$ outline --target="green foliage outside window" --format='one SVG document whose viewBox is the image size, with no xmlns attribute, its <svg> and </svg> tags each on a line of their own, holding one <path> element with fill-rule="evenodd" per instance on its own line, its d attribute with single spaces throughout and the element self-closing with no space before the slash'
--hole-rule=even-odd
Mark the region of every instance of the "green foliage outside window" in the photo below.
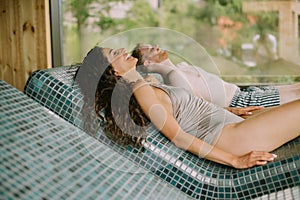
<svg viewBox="0 0 300 200">
<path fill-rule="evenodd" d="M 204 47 L 211 56 L 222 56 L 240 66 L 241 54 L 241 45 L 244 43 L 251 43 L 254 35 L 259 33 L 259 27 L 251 19 L 260 20 L 262 26 L 270 33 L 278 37 L 278 13 L 266 12 L 268 13 L 242 13 L 242 0 L 207 0 L 203 1 L 199 0 L 158 0 L 158 7 L 151 7 L 147 0 L 130 0 L 126 1 L 114 0 L 63 0 L 63 4 L 64 12 L 71 13 L 76 22 L 72 25 L 64 28 L 65 38 L 65 46 L 74 46 L 68 49 L 73 50 L 66 53 L 68 58 L 64 61 L 68 63 L 81 61 L 83 57 L 91 47 L 115 34 L 136 28 L 153 27 L 161 27 L 166 28 L 180 32 L 192 38 Z M 111 16 L 110 13 L 116 4 L 121 3 L 131 5 L 124 17 L 118 18 Z M 248 75 L 262 73 L 257 69 L 247 69 L 245 73 Z M 220 19 L 225 19 L 231 23 L 220 25 Z M 87 29 L 92 26 L 92 31 Z M 88 21 L 92 17 L 94 21 Z M 226 51 L 230 52 L 227 55 Z"/>
</svg>

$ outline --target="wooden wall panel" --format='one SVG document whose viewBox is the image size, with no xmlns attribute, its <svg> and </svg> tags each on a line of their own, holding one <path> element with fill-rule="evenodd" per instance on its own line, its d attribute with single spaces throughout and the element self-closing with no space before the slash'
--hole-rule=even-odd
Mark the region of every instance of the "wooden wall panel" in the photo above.
<svg viewBox="0 0 300 200">
<path fill-rule="evenodd" d="M 51 43 L 50 38 L 49 5 L 49 0 L 0 0 L 0 42 L 1 46 L 0 51 L 0 78 L 22 91 L 29 76 L 33 71 L 51 67 Z"/>
</svg>

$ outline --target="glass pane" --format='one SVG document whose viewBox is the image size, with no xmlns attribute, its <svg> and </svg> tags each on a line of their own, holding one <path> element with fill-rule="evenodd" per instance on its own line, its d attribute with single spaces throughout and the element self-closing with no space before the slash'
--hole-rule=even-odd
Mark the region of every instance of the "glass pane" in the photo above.
<svg viewBox="0 0 300 200">
<path fill-rule="evenodd" d="M 137 1 L 129 0 L 63 0 L 63 33 L 64 61 L 65 65 L 81 62 L 88 51 L 95 45 L 104 45 L 115 48 L 125 47 L 129 52 L 137 42 L 156 43 L 162 48 L 168 49 L 175 63 L 185 61 L 221 76 L 224 80 L 241 85 L 300 82 L 300 74 L 299 9 L 300 1 L 280 1 L 276 2 L 262 1 L 222 0 L 141 0 Z"/>
</svg>

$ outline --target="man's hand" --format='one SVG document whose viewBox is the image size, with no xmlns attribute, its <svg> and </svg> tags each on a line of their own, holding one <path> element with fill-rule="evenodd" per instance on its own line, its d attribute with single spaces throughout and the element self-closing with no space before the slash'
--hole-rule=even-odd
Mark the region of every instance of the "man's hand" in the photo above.
<svg viewBox="0 0 300 200">
<path fill-rule="evenodd" d="M 165 60 L 159 63 L 158 62 L 150 61 L 148 60 L 144 62 L 146 72 L 150 72 L 157 73 L 161 74 L 163 76 L 169 73 L 170 71 L 175 70 L 178 68 L 168 59 Z"/>
<path fill-rule="evenodd" d="M 246 118 L 252 115 L 254 110 L 255 111 L 256 111 L 264 109 L 264 107 L 258 106 L 251 106 L 249 107 L 242 108 L 232 107 L 228 107 L 224 108 L 226 109 L 234 114 L 235 114 L 244 118 Z"/>
<path fill-rule="evenodd" d="M 150 82 L 148 83 L 160 84 L 160 81 L 157 79 L 152 75 L 148 75 L 144 77 L 145 81 Z"/>
<path fill-rule="evenodd" d="M 130 69 L 122 74 L 122 79 L 123 77 L 126 81 L 131 82 L 135 82 L 140 79 L 143 79 L 143 77 L 137 72 L 135 68 L 131 68 L 133 69 Z"/>
</svg>

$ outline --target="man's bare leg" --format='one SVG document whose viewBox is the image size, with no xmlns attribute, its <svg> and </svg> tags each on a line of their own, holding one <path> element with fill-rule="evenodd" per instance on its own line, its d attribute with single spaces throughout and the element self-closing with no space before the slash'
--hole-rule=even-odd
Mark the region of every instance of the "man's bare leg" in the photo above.
<svg viewBox="0 0 300 200">
<path fill-rule="evenodd" d="M 300 83 L 293 83 L 295 84 L 287 85 L 283 85 L 275 86 L 278 88 L 280 96 L 280 104 L 282 104 L 293 101 L 299 99 L 300 99 Z"/>
</svg>

